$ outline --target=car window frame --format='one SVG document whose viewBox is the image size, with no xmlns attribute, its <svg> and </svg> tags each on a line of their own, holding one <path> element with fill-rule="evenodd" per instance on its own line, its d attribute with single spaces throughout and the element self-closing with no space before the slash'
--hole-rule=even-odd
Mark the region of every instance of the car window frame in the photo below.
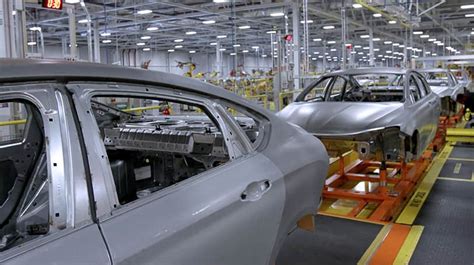
<svg viewBox="0 0 474 265">
<path fill-rule="evenodd" d="M 66 99 L 67 95 L 62 84 L 51 82 L 40 83 L 34 82 L 20 82 L 1 85 L 0 101 L 10 101 L 21 100 L 30 104 L 38 111 L 42 118 L 45 147 L 49 189 L 48 199 L 50 230 L 48 234 L 22 243 L 20 246 L 11 248 L 0 252 L 0 264 L 20 254 L 32 251 L 43 245 L 61 238 L 76 231 L 82 227 L 92 225 L 93 221 L 89 213 L 90 209 L 88 192 L 85 182 L 85 177 L 80 174 L 85 172 L 82 162 L 83 156 L 72 151 L 71 145 L 64 143 L 72 131 L 78 129 L 75 125 L 65 121 L 69 114 L 63 110 L 71 106 Z M 77 194 L 77 189 L 70 190 L 71 187 L 81 186 L 80 181 L 86 188 L 77 196 L 83 196 L 88 203 L 78 206 L 72 194 Z M 87 218 L 82 215 L 76 219 L 77 212 L 79 208 L 85 211 Z M 75 168 L 73 160 L 79 163 Z M 62 179 L 63 183 L 56 183 Z"/>
<path fill-rule="evenodd" d="M 420 88 L 415 75 L 414 72 L 410 72 L 410 73 L 408 76 L 409 78 L 407 83 L 406 81 L 407 87 L 408 96 L 412 99 L 412 103 L 415 104 L 422 101 L 423 97 L 421 92 L 421 88 Z M 413 97 L 411 96 L 410 83 L 412 78 L 413 78 L 415 85 L 416 89 L 418 89 L 418 91 L 420 98 L 417 100 L 416 101 L 413 95 Z"/>
<path fill-rule="evenodd" d="M 335 75 L 331 81 L 331 83 L 328 88 L 326 88 L 324 99 L 324 102 L 342 102 L 344 97 L 344 96 L 348 81 L 343 75 Z M 339 78 L 342 78 L 340 79 L 344 80 L 343 86 L 340 93 L 341 100 L 337 101 L 330 101 L 329 99 L 335 84 L 338 79 Z"/>
<path fill-rule="evenodd" d="M 336 76 L 332 75 L 327 75 L 329 76 L 323 76 L 318 79 L 311 84 L 306 88 L 305 87 L 304 91 L 299 94 L 296 99 L 295 102 L 311 102 L 306 100 L 305 99 L 306 95 L 310 93 L 316 86 L 322 82 L 327 79 L 330 79 L 328 83 L 326 85 L 323 92 L 323 102 L 326 101 L 325 98 L 326 93 L 328 89 L 331 85 Z"/>
<path fill-rule="evenodd" d="M 98 96 L 133 97 L 168 99 L 172 101 L 188 102 L 205 108 L 211 113 L 218 123 L 219 128 L 227 138 L 234 139 L 240 133 L 230 134 L 226 126 L 227 122 L 223 112 L 218 110 L 217 103 L 207 99 L 207 95 L 186 92 L 181 90 L 159 85 L 152 85 L 132 83 L 104 82 L 96 81 L 76 81 L 67 84 L 67 88 L 73 93 L 76 109 L 81 120 L 86 122 L 95 130 L 99 132 L 98 125 L 91 109 L 91 99 Z M 154 192 L 148 196 L 121 205 L 118 200 L 118 196 L 113 178 L 112 172 L 104 144 L 99 133 L 92 137 L 97 144 L 100 150 L 100 156 L 107 161 L 99 163 L 103 176 L 103 181 L 98 181 L 92 184 L 95 187 L 104 185 L 107 193 L 104 197 L 109 199 L 101 198 L 108 203 L 108 208 L 98 211 L 97 217 L 101 222 L 107 220 L 112 216 L 130 211 L 143 205 L 156 200 L 171 193 L 176 192 L 182 188 L 210 175 L 224 167 L 231 166 L 231 164 L 238 163 L 243 159 L 256 154 L 252 149 L 248 150 L 238 156 L 231 157 L 230 150 L 234 150 L 233 146 L 227 142 L 225 143 L 229 153 L 229 161 L 223 164 L 205 171 L 160 190 Z M 133 91 L 127 87 L 139 88 L 141 90 Z M 200 97 L 202 100 L 192 100 L 196 97 Z"/>
</svg>

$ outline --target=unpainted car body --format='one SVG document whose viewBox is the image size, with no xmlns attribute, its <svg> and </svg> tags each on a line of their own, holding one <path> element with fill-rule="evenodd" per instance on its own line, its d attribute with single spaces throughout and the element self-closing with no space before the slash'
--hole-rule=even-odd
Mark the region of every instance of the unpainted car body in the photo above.
<svg viewBox="0 0 474 265">
<path fill-rule="evenodd" d="M 425 77 L 433 92 L 434 92 L 441 98 L 448 97 L 452 100 L 456 102 L 458 95 L 463 94 L 466 87 L 465 83 L 459 82 L 450 69 L 434 68 L 432 69 L 425 69 L 419 70 Z"/>
<path fill-rule="evenodd" d="M 451 71 L 460 84 L 464 87 L 467 88 L 470 86 L 472 81 L 467 70 L 463 69 L 453 69 Z"/>
<path fill-rule="evenodd" d="M 278 113 L 281 118 L 300 126 L 323 141 L 331 156 L 340 155 L 349 149 L 355 149 L 362 157 L 367 159 L 371 158 L 383 161 L 404 159 L 408 161 L 419 157 L 435 136 L 438 120 L 440 104 L 438 96 L 432 92 L 423 77 L 415 71 L 386 68 L 360 68 L 326 74 L 303 91 L 294 102 Z M 319 94 L 310 96 L 316 88 L 321 90 Z M 379 80 L 374 80 L 373 76 L 378 76 Z M 416 89 L 417 94 L 415 99 L 413 94 Z"/>
<path fill-rule="evenodd" d="M 220 88 L 184 77 L 158 72 L 94 64 L 27 60 L 0 60 L 0 102 L 19 102 L 28 107 L 24 138 L 16 142 L 0 143 L 0 160 L 9 162 L 1 165 L 6 174 L 1 177 L 21 178 L 22 188 L 11 184 L 0 207 L 0 264 L 274 264 L 277 253 L 284 240 L 300 218 L 316 213 L 328 165 L 328 156 L 321 142 L 300 128 L 286 123 L 271 113 Z M 187 115 L 162 117 L 161 109 L 152 115 L 131 115 L 126 111 L 113 107 L 101 98 L 107 96 L 137 98 L 145 102 L 159 99 L 174 100 L 202 108 L 208 119 Z M 129 171 L 138 163 L 153 164 L 151 175 L 158 175 L 147 188 L 139 189 L 143 183 L 129 177 L 145 173 L 142 169 Z M 229 106 L 249 115 L 242 118 L 234 118 L 228 110 Z M 22 170 L 24 163 L 32 170 Z M 260 139 L 252 143 L 252 136 Z"/>
</svg>

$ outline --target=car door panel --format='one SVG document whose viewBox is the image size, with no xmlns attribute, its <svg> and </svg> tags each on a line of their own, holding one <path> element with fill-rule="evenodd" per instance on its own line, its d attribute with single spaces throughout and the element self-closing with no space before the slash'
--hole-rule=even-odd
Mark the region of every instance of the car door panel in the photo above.
<svg viewBox="0 0 474 265">
<path fill-rule="evenodd" d="M 19 248 L 13 249 L 11 253 L 7 253 L 8 257 L 3 258 L 0 253 L 0 264 L 16 265 L 31 264 L 111 264 L 106 246 L 97 225 L 92 224 L 84 227 L 68 231 L 62 231 L 65 233 L 57 233 L 47 237 L 34 241 L 29 242 Z"/>
<path fill-rule="evenodd" d="M 283 209 L 285 196 L 282 174 L 272 162 L 262 154 L 255 154 L 229 163 L 183 182 L 169 188 L 173 190 L 162 196 L 157 192 L 144 200 L 124 206 L 120 213 L 101 222 L 101 227 L 109 246 L 114 263 L 123 264 L 266 264 L 271 254 Z M 257 201 L 243 201 L 241 195 L 249 184 L 269 180 L 270 188 Z"/>
</svg>

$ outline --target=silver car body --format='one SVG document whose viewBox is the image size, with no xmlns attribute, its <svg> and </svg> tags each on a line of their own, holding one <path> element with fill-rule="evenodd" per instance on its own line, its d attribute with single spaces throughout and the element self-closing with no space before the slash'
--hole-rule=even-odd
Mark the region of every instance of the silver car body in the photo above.
<svg viewBox="0 0 474 265">
<path fill-rule="evenodd" d="M 324 75 L 299 95 L 296 101 L 279 112 L 278 116 L 303 128 L 323 141 L 330 153 L 334 148 L 334 155 L 345 150 L 344 142 L 353 142 L 350 147 L 357 150 L 364 157 L 386 160 L 411 159 L 418 157 L 434 138 L 436 132 L 440 108 L 440 101 L 437 95 L 431 91 L 421 75 L 411 70 L 368 68 L 361 68 L 335 72 Z M 410 94 L 408 85 L 406 81 L 403 88 L 404 100 L 400 102 L 361 102 L 327 101 L 328 94 L 323 94 L 320 101 L 305 102 L 304 97 L 315 86 L 325 78 L 332 78 L 341 77 L 346 79 L 346 85 L 350 83 L 347 77 L 353 75 L 364 75 L 366 74 L 395 74 L 405 76 L 406 80 L 412 76 L 419 78 L 428 91 L 421 99 L 415 102 Z M 330 80 L 324 92 L 329 91 L 332 84 Z M 361 80 L 366 84 L 369 80 Z"/>
<path fill-rule="evenodd" d="M 459 82 L 450 70 L 438 68 L 432 69 L 423 69 L 418 71 L 423 74 L 424 74 L 433 92 L 435 92 L 440 98 L 447 97 L 451 98 L 454 101 L 456 101 L 458 95 L 463 94 L 466 87 L 464 83 Z M 429 80 L 428 76 L 432 76 L 437 74 L 442 74 L 448 78 L 444 80 Z"/>
<path fill-rule="evenodd" d="M 453 69 L 451 71 L 460 84 L 464 86 L 462 87 L 468 88 L 471 84 L 472 81 L 467 70 L 461 69 Z"/>
<path fill-rule="evenodd" d="M 158 72 L 94 64 L 22 60 L 0 60 L 0 101 L 23 99 L 37 106 L 43 120 L 46 143 L 49 194 L 44 205 L 49 208 L 49 233 L 35 238 L 0 252 L 0 264 L 230 264 L 274 264 L 277 253 L 284 240 L 300 218 L 309 214 L 316 214 L 328 166 L 328 156 L 321 142 L 300 128 L 286 123 L 271 113 L 225 90 L 189 78 Z M 104 94 L 176 98 L 202 103 L 219 124 L 224 135 L 229 138 L 227 148 L 232 157 L 231 161 L 125 205 L 119 205 L 108 158 L 94 117 L 91 113 L 90 97 Z M 235 121 L 221 106 L 222 102 L 229 102 L 250 112 L 256 113 L 267 120 L 262 142 L 255 149 L 245 140 Z M 247 198 L 241 196 L 245 191 Z"/>
</svg>

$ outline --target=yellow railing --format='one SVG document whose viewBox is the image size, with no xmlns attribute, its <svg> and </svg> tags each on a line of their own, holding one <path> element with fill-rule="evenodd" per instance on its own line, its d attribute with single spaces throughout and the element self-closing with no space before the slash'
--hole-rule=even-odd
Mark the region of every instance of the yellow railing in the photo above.
<svg viewBox="0 0 474 265">
<path fill-rule="evenodd" d="M 249 100 L 257 100 L 257 102 L 262 102 L 264 108 L 267 109 L 268 105 L 268 99 L 267 95 L 255 95 L 251 96 L 246 96 L 245 98 Z"/>
<path fill-rule="evenodd" d="M 143 111 L 150 110 L 159 109 L 163 106 L 156 105 L 154 106 L 140 107 L 124 109 L 123 111 L 126 112 L 137 112 L 141 114 Z"/>
<path fill-rule="evenodd" d="M 297 89 L 299 90 L 296 90 L 284 91 L 279 94 L 279 106 L 280 110 L 284 108 L 284 100 L 285 98 L 289 98 L 291 95 L 291 100 L 294 100 L 292 99 L 295 93 L 296 94 L 301 92 L 304 90 Z"/>
<path fill-rule="evenodd" d="M 15 125 L 25 124 L 27 120 L 26 119 L 22 119 L 20 120 L 4 121 L 0 122 L 0 126 L 4 126 Z"/>
</svg>

